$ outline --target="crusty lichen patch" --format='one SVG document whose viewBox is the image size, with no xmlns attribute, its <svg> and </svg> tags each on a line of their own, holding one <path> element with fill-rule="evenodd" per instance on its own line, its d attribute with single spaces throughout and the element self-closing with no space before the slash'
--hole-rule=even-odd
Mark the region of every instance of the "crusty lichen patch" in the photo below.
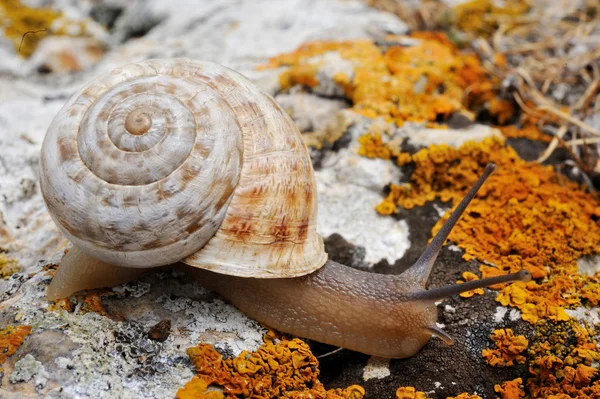
<svg viewBox="0 0 600 399">
<path fill-rule="evenodd" d="M 9 326 L 1 330 L 0 331 L 0 373 L 2 369 L 1 365 L 6 361 L 7 357 L 13 355 L 19 347 L 23 344 L 25 337 L 31 333 L 31 327 L 29 326 L 17 325 L 19 326 Z"/>
<path fill-rule="evenodd" d="M 578 270 L 577 261 L 581 256 L 598 254 L 600 239 L 600 206 L 591 194 L 577 184 L 557 174 L 552 167 L 523 161 L 511 147 L 505 146 L 499 139 L 487 139 L 480 143 L 468 143 L 459 148 L 442 145 L 422 150 L 410 156 L 410 162 L 415 168 L 408 185 L 391 185 L 390 193 L 376 209 L 383 214 L 395 213 L 397 205 L 409 209 L 437 198 L 457 205 L 489 162 L 498 164 L 498 170 L 486 183 L 448 237 L 465 251 L 463 258 L 467 260 L 476 259 L 486 263 L 480 266 L 483 278 L 519 271 L 524 268 L 531 272 L 535 280 L 525 283 L 520 282 L 502 287 L 496 300 L 505 306 L 513 306 L 520 309 L 524 320 L 534 323 L 541 318 L 556 320 L 568 320 L 564 308 L 579 306 L 586 303 L 597 304 L 600 299 L 600 281 L 598 277 L 581 275 Z M 437 232 L 449 215 L 449 212 L 434 226 L 433 233 Z"/>
<path fill-rule="evenodd" d="M 334 389 L 326 390 L 318 378 L 319 372 L 317 360 L 306 343 L 299 339 L 277 338 L 273 331 L 265 334 L 265 343 L 255 352 L 243 351 L 238 357 L 225 359 L 211 345 L 203 344 L 188 349 L 188 354 L 198 374 L 176 393 L 179 399 L 206 399 L 263 398 L 290 397 L 297 398 L 360 399 L 364 397 L 365 391 L 361 386 L 353 385 L 344 389 Z"/>
<path fill-rule="evenodd" d="M 390 159 L 392 156 L 394 151 L 389 145 L 385 145 L 382 138 L 381 133 L 377 132 L 372 133 L 367 133 L 359 137 L 358 140 L 361 145 L 358 150 L 359 155 L 364 156 L 369 158 L 373 158 Z"/>
<path fill-rule="evenodd" d="M 483 350 L 482 355 L 491 366 L 508 366 L 525 363 L 529 359 L 531 377 L 526 382 L 527 393 L 533 398 L 596 397 L 599 393 L 597 363 L 600 358 L 593 331 L 570 319 L 564 309 L 588 305 L 596 306 L 600 301 L 600 276 L 582 275 L 576 261 L 584 256 L 597 255 L 600 250 L 600 205 L 597 199 L 583 187 L 556 173 L 552 167 L 521 160 L 513 149 L 498 139 L 491 138 L 479 143 L 470 142 L 458 148 L 443 145 L 426 148 L 414 154 L 402 153 L 395 155 L 397 162 L 413 169 L 409 184 L 391 185 L 389 194 L 376 209 L 383 214 L 396 213 L 398 207 L 410 208 L 437 199 L 457 205 L 489 162 L 498 164 L 498 171 L 489 178 L 450 234 L 449 239 L 463 249 L 465 260 L 476 259 L 484 263 L 479 266 L 483 278 L 505 274 L 525 268 L 532 273 L 535 280 L 491 287 L 499 290 L 496 300 L 503 305 L 516 307 L 520 310 L 522 319 L 538 326 L 538 332 L 527 354 L 528 340 L 523 336 L 517 336 L 509 329 L 496 331 L 491 335 L 496 347 Z M 503 398 L 524 398 L 523 379 L 510 380 L 494 388 Z M 451 213 L 447 212 L 433 228 L 432 234 L 436 233 Z"/>
<path fill-rule="evenodd" d="M 402 386 L 404 387 L 399 387 L 396 392 L 396 399 L 426 399 L 427 397 L 425 393 L 421 391 L 417 391 L 414 387 L 410 387 Z"/>
<path fill-rule="evenodd" d="M 513 110 L 510 103 L 500 101 L 494 97 L 498 83 L 493 76 L 488 75 L 478 59 L 474 54 L 461 51 L 452 44 L 445 34 L 437 32 L 415 32 L 409 37 L 389 37 L 389 41 L 412 40 L 414 45 L 406 46 L 394 45 L 383 51 L 371 40 L 335 42 L 314 42 L 303 45 L 293 52 L 272 58 L 266 67 L 289 66 L 280 76 L 280 85 L 284 89 L 297 85 L 313 88 L 319 85 L 320 69 L 326 61 L 324 54 L 335 53 L 342 59 L 350 62 L 354 66 L 351 76 L 342 70 L 332 76 L 333 81 L 352 102 L 354 111 L 371 118 L 382 117 L 388 122 L 394 122 L 399 126 L 407 121 L 420 122 L 430 122 L 443 121 L 454 112 L 489 108 L 491 114 L 497 113 L 504 121 Z"/>
<path fill-rule="evenodd" d="M 499 127 L 499 128 L 505 138 L 524 138 L 526 139 L 540 141 L 549 143 L 552 137 L 549 135 L 542 132 L 537 126 L 532 123 L 526 123 L 523 127 L 519 128 L 513 125 L 503 126 Z"/>
<path fill-rule="evenodd" d="M 462 393 L 454 397 L 448 397 L 445 399 L 482 399 L 481 396 L 474 394 L 464 393 Z"/>
<path fill-rule="evenodd" d="M 521 112 L 513 99 L 501 90 L 501 81 L 484 66 L 481 61 L 472 51 L 458 49 L 443 32 L 423 32 L 417 31 L 408 36 L 387 36 L 383 45 L 367 40 L 343 41 L 315 41 L 303 45 L 293 52 L 274 57 L 262 68 L 287 67 L 279 76 L 279 82 L 283 91 L 297 85 L 319 92 L 331 92 L 322 88 L 333 85 L 352 102 L 352 111 L 370 118 L 381 118 L 386 122 L 400 126 L 407 122 L 425 123 L 429 127 L 444 128 L 451 115 L 459 114 L 471 122 L 479 115 L 486 115 L 487 120 L 496 123 L 505 137 L 526 138 L 548 142 L 551 137 L 540 130 L 537 123 L 540 117 L 551 121 L 556 118 L 552 114 L 536 110 L 537 117 Z M 371 144 L 370 139 L 377 141 L 377 132 L 370 137 L 365 137 L 361 149 L 369 156 L 389 157 L 385 145 Z M 497 53 L 489 63 L 501 70 L 506 67 L 507 61 L 503 54 Z M 526 102 L 529 108 L 538 108 L 533 104 Z M 504 125 L 517 121 L 517 125 Z"/>
<path fill-rule="evenodd" d="M 5 280 L 15 273 L 20 272 L 22 269 L 17 259 L 8 257 L 4 252 L 0 252 L 0 278 L 5 279 Z"/>
<path fill-rule="evenodd" d="M 525 397 L 525 393 L 523 389 L 523 382 L 522 378 L 516 378 L 516 379 L 499 384 L 495 384 L 494 390 L 500 395 L 501 399 L 519 399 Z"/>
<path fill-rule="evenodd" d="M 105 316 L 109 316 L 106 312 L 102 303 L 102 297 L 100 293 L 94 292 L 85 296 L 82 306 L 81 311 L 86 312 L 95 312 L 99 314 Z"/>
<path fill-rule="evenodd" d="M 496 349 L 486 348 L 482 350 L 482 355 L 486 362 L 492 366 L 499 367 L 512 366 L 516 364 L 524 364 L 527 358 L 522 354 L 527 348 L 529 344 L 525 336 L 521 335 L 515 335 L 512 329 L 500 329 L 494 331 L 490 337 L 495 344 Z"/>
<path fill-rule="evenodd" d="M 529 371 L 532 376 L 526 383 L 527 388 L 531 396 L 535 398 L 595 398 L 600 397 L 600 380 L 598 380 L 598 362 L 600 358 L 600 354 L 593 330 L 571 319 L 570 321 L 558 323 L 547 321 L 540 321 L 537 325 L 536 341 L 529 351 L 534 359 L 530 364 Z"/>
<path fill-rule="evenodd" d="M 421 391 L 417 391 L 414 387 L 408 386 L 404 386 L 398 388 L 396 392 L 396 399 L 425 399 L 429 398 L 426 393 Z M 483 399 L 478 395 L 466 393 L 462 393 L 454 397 L 446 397 L 446 399 Z"/>
<path fill-rule="evenodd" d="M 472 1 L 463 2 L 454 7 L 454 25 L 463 32 L 468 32 L 482 36 L 488 36 L 497 31 L 499 26 L 506 22 L 508 17 L 516 17 L 524 14 L 528 11 L 530 7 L 527 1 L 517 0 L 507 0 L 502 2 L 498 2 L 491 0 L 470 0 Z"/>
</svg>

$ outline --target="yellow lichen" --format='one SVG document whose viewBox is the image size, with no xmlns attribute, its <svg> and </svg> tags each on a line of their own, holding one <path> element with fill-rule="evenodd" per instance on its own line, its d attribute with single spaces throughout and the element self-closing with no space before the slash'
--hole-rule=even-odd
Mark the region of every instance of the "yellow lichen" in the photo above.
<svg viewBox="0 0 600 399">
<path fill-rule="evenodd" d="M 511 381 L 508 381 L 501 384 L 496 384 L 494 388 L 495 392 L 501 395 L 501 399 L 519 399 L 525 397 L 525 393 L 522 388 L 523 381 L 522 378 L 518 378 Z"/>
<path fill-rule="evenodd" d="M 532 124 L 528 124 L 520 129 L 515 126 L 504 126 L 498 127 L 505 138 L 525 138 L 531 140 L 535 140 L 545 142 L 550 142 L 552 138 L 550 135 L 544 133 L 536 126 Z"/>
<path fill-rule="evenodd" d="M 478 280 L 479 278 L 478 276 L 471 272 L 463 272 L 462 276 L 464 280 L 458 280 L 457 283 L 459 284 L 470 281 Z M 469 298 L 473 296 L 474 295 L 483 295 L 485 291 L 481 288 L 477 288 L 477 289 L 460 293 L 459 295 L 464 298 Z"/>
<path fill-rule="evenodd" d="M 412 159 L 411 155 L 408 153 L 402 152 L 398 154 L 396 160 L 398 165 L 401 166 L 408 164 Z"/>
<path fill-rule="evenodd" d="M 2 364 L 6 361 L 7 357 L 13 355 L 19 347 L 23 344 L 25 337 L 31 333 L 31 326 L 9 326 L 5 328 L 0 330 L 0 367 Z M 1 373 L 2 368 L 0 368 Z"/>
<path fill-rule="evenodd" d="M 272 58 L 265 67 L 289 66 L 280 76 L 280 83 L 283 90 L 297 84 L 312 88 L 318 85 L 317 73 L 322 62 L 318 57 L 328 52 L 335 52 L 343 59 L 351 61 L 354 66 L 352 77 L 340 72 L 333 76 L 334 81 L 352 101 L 354 111 L 371 118 L 381 117 L 386 121 L 402 125 L 405 121 L 426 122 L 439 122 L 455 112 L 482 106 L 494 97 L 496 84 L 493 77 L 488 75 L 476 56 L 459 51 L 442 32 L 415 32 L 411 36 L 420 41 L 412 47 L 392 46 L 383 53 L 373 41 L 315 42 L 305 44 L 293 52 Z M 504 107 L 501 115 L 506 114 Z"/>
<path fill-rule="evenodd" d="M 384 146 L 382 141 L 381 134 L 377 133 L 372 134 L 368 133 L 361 136 L 358 139 L 360 146 L 358 150 L 359 155 L 371 158 L 391 159 L 390 158 L 392 154 L 390 149 L 386 146 Z"/>
<path fill-rule="evenodd" d="M 524 14 L 528 11 L 529 7 L 526 1 L 518 0 L 506 0 L 502 2 L 498 2 L 493 0 L 474 0 L 462 3 L 454 7 L 455 26 L 462 31 L 485 36 L 495 33 L 501 23 L 507 24 L 507 17 L 515 17 Z"/>
<path fill-rule="evenodd" d="M 0 4 L 0 27 L 4 27 L 4 34 L 11 42 L 21 56 L 28 57 L 33 53 L 41 40 L 51 28 L 52 23 L 60 17 L 61 13 L 50 8 L 33 8 L 22 4 L 20 0 L 3 0 Z M 24 37 L 27 32 L 32 32 Z"/>
<path fill-rule="evenodd" d="M 195 376 L 189 382 L 185 384 L 184 388 L 179 389 L 177 393 L 177 398 L 182 399 L 224 399 L 224 394 L 219 391 L 208 391 L 209 385 L 211 384 L 211 380 L 204 376 Z"/>
<path fill-rule="evenodd" d="M 81 311 L 85 313 L 86 312 L 94 312 L 105 316 L 109 316 L 108 315 L 103 306 L 102 301 L 102 297 L 101 293 L 93 293 L 87 294 L 83 300 Z"/>
<path fill-rule="evenodd" d="M 286 71 L 280 75 L 280 86 L 283 88 L 287 88 L 291 87 L 295 85 L 302 85 L 308 87 L 316 87 L 319 83 L 315 76 L 318 70 L 318 66 L 309 64 L 310 65 L 301 65 L 296 68 L 292 71 Z"/>
<path fill-rule="evenodd" d="M 18 260 L 13 258 L 8 257 L 5 253 L 0 252 L 0 278 L 5 279 L 5 280 L 15 273 L 20 272 L 22 269 L 20 265 L 18 264 Z"/>
<path fill-rule="evenodd" d="M 73 312 L 73 308 L 69 298 L 63 298 L 58 300 L 54 303 L 50 304 L 47 311 L 65 310 L 68 312 Z"/>
<path fill-rule="evenodd" d="M 477 259 L 487 264 L 479 266 L 483 278 L 515 272 L 524 268 L 531 272 L 535 280 L 503 286 L 496 299 L 505 306 L 513 306 L 520 309 L 524 320 L 534 323 L 540 319 L 565 320 L 569 318 L 563 308 L 578 306 L 586 302 L 597 303 L 600 298 L 600 276 L 585 276 L 578 273 L 577 260 L 583 256 L 599 254 L 600 230 L 600 206 L 593 196 L 577 184 L 561 177 L 551 167 L 525 161 L 519 158 L 515 151 L 494 137 L 479 143 L 470 142 L 458 148 L 441 145 L 422 150 L 410 157 L 415 167 L 408 185 L 391 185 L 389 194 L 376 210 L 383 214 L 395 213 L 397 205 L 409 209 L 437 198 L 456 206 L 489 162 L 497 163 L 498 170 L 486 183 L 448 237 L 466 252 L 463 256 L 466 260 Z M 450 213 L 448 213 L 434 226 L 433 233 L 437 232 Z"/>
<path fill-rule="evenodd" d="M 407 386 L 409 387 L 399 387 L 396 392 L 396 399 L 426 399 L 427 397 L 425 393 L 420 391 L 418 391 L 413 387 Z"/>
<path fill-rule="evenodd" d="M 413 387 L 409 386 L 402 386 L 397 389 L 396 394 L 396 399 L 426 399 L 429 397 L 424 393 L 426 392 L 418 391 Z M 454 397 L 446 397 L 446 399 L 483 399 L 479 395 L 466 393 L 462 393 Z"/>
<path fill-rule="evenodd" d="M 529 392 L 532 398 L 571 398 L 575 397 L 588 399 L 600 397 L 600 381 L 596 377 L 598 370 L 596 365 L 600 358 L 600 354 L 597 343 L 592 336 L 596 333 L 575 321 L 570 321 L 558 323 L 546 321 L 542 321 L 536 325 L 537 329 L 537 340 L 529 352 L 535 357 L 528 370 L 532 376 L 526 383 Z"/>
<path fill-rule="evenodd" d="M 255 352 L 244 351 L 238 357 L 225 359 L 211 345 L 203 344 L 190 348 L 187 352 L 198 374 L 176 393 L 179 399 L 190 399 L 247 398 L 264 399 L 278 397 L 328 399 L 362 399 L 366 393 L 362 387 L 354 385 L 344 389 L 334 389 L 326 390 L 318 379 L 319 372 L 317 359 L 311 352 L 307 344 L 298 339 L 276 338 L 275 334 L 271 332 L 265 335 L 265 343 Z"/>
<path fill-rule="evenodd" d="M 499 126 L 506 137 L 521 137 L 537 140 L 547 141 L 551 138 L 536 127 L 540 116 L 549 121 L 557 117 L 539 110 L 537 118 L 521 112 L 514 101 L 500 97 L 500 82 L 497 77 L 488 73 L 477 56 L 471 52 L 460 50 L 441 32 L 425 32 L 415 31 L 409 36 L 419 41 L 410 46 L 393 45 L 382 51 L 374 42 L 366 40 L 350 41 L 317 41 L 302 45 L 296 51 L 274 57 L 262 68 L 288 67 L 280 76 L 280 85 L 284 90 L 296 85 L 313 88 L 319 85 L 318 72 L 326 61 L 321 56 L 327 53 L 336 53 L 339 57 L 352 63 L 353 69 L 351 76 L 346 72 L 339 72 L 332 75 L 322 74 L 327 79 L 332 79 L 352 102 L 352 111 L 370 118 L 381 118 L 385 121 L 400 126 L 405 122 L 423 122 L 427 127 L 434 128 L 445 127 L 444 121 L 452 114 L 460 113 L 471 120 L 481 111 L 486 111 Z M 498 52 L 492 61 L 498 67 L 506 66 L 506 58 Z M 407 36 L 387 36 L 387 42 L 406 42 Z M 517 117 L 522 128 L 502 126 Z M 367 154 L 377 156 L 376 148 L 372 145 Z M 388 152 L 383 149 L 381 155 L 386 158 Z M 527 104 L 531 108 L 538 108 L 533 104 Z M 513 4 L 506 7 L 512 10 Z"/>
<path fill-rule="evenodd" d="M 448 397 L 445 399 L 482 399 L 479 395 L 466 393 L 462 393 L 454 397 Z"/>
<path fill-rule="evenodd" d="M 65 36 L 93 36 L 93 29 L 88 28 L 92 20 L 74 20 L 64 17 L 61 12 L 48 7 L 31 7 L 25 4 L 20 0 L 1 0 L 0 5 L 0 28 L 7 39 L 11 42 L 19 55 L 26 58 L 30 57 L 44 38 L 50 35 Z M 69 53 L 60 53 L 61 61 L 72 70 L 78 70 L 81 68 Z M 89 45 L 86 50 L 98 60 L 104 53 L 105 49 L 97 43 Z"/>
<path fill-rule="evenodd" d="M 486 362 L 492 366 L 497 367 L 513 366 L 515 364 L 524 364 L 526 359 L 522 354 L 527 348 L 529 344 L 525 336 L 521 335 L 516 336 L 511 329 L 500 329 L 493 332 L 490 338 L 495 342 L 496 349 L 486 348 L 482 350 L 482 355 Z"/>
<path fill-rule="evenodd" d="M 490 114 L 495 116 L 499 124 L 502 125 L 506 123 L 513 115 L 515 112 L 515 107 L 513 103 L 502 99 L 496 98 L 491 98 L 488 103 L 488 110 Z"/>
</svg>

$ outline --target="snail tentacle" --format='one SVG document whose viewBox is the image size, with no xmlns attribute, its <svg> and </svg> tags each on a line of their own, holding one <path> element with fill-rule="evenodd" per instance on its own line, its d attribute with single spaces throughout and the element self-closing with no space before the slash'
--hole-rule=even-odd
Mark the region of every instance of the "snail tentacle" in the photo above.
<svg viewBox="0 0 600 399">
<path fill-rule="evenodd" d="M 414 292 L 409 294 L 409 296 L 412 300 L 435 301 L 443 299 L 447 297 L 476 289 L 488 287 L 493 285 L 517 281 L 526 282 L 530 281 L 532 277 L 530 272 L 526 270 L 522 270 L 518 272 L 500 276 L 496 276 L 477 280 L 470 281 L 463 283 Z"/>
<path fill-rule="evenodd" d="M 455 345 L 456 341 L 452 336 L 447 333 L 442 329 L 436 325 L 437 326 L 426 327 L 425 330 L 427 330 L 431 335 L 439 338 L 444 341 L 445 345 L 451 346 Z"/>
<path fill-rule="evenodd" d="M 424 288 L 426 284 L 434 264 L 449 234 L 460 218 L 469 204 L 474 198 L 478 191 L 487 179 L 496 169 L 496 165 L 491 163 L 486 166 L 483 173 L 452 213 L 449 218 L 435 236 L 415 264 L 409 269 L 402 274 L 407 278 L 411 280 L 415 283 Z"/>
</svg>

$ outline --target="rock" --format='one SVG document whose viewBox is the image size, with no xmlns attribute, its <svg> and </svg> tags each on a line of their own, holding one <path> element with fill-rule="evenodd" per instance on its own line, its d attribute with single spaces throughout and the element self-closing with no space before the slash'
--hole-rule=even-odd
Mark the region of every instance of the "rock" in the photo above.
<svg viewBox="0 0 600 399">
<path fill-rule="evenodd" d="M 105 3 L 96 3 L 91 7 L 89 14 L 91 18 L 102 25 L 106 26 L 110 31 L 114 26 L 116 21 L 122 14 L 124 10 L 123 6 L 117 4 Z"/>
<path fill-rule="evenodd" d="M 297 91 L 293 91 L 289 93 L 280 93 L 275 96 L 277 102 L 292 118 L 301 132 L 313 132 L 325 129 L 334 114 L 348 106 L 347 101 L 340 99 L 332 99 L 317 97 L 308 93 Z"/>
<path fill-rule="evenodd" d="M 356 268 L 364 268 L 370 265 L 364 261 L 366 253 L 365 248 L 360 246 L 354 246 L 343 238 L 340 234 L 335 233 L 324 239 L 325 250 L 329 255 L 329 259 L 348 266 Z"/>
<path fill-rule="evenodd" d="M 168 319 L 164 319 L 157 323 L 156 325 L 152 326 L 148 332 L 148 337 L 152 340 L 159 341 L 157 342 L 162 342 L 166 341 L 170 334 L 171 326 L 171 321 Z"/>
<path fill-rule="evenodd" d="M 321 56 L 313 57 L 310 61 L 323 65 L 319 68 L 315 77 L 319 84 L 311 89 L 313 92 L 319 95 L 327 97 L 344 97 L 344 89 L 333 81 L 336 74 L 343 74 L 351 80 L 354 76 L 354 66 L 351 61 L 343 59 L 338 53 L 330 52 L 332 53 L 326 53 Z"/>
<path fill-rule="evenodd" d="M 454 147 L 458 147 L 468 141 L 481 141 L 488 137 L 503 137 L 497 129 L 488 126 L 477 124 L 473 124 L 467 127 L 459 129 L 439 129 L 425 128 L 419 125 L 407 123 L 398 130 L 398 136 L 407 138 L 407 143 L 416 148 L 427 147 L 433 144 L 446 144 Z"/>
<path fill-rule="evenodd" d="M 387 359 L 375 357 L 370 357 L 367 364 L 364 369 L 363 376 L 363 380 L 367 381 L 371 379 L 381 379 L 386 377 L 390 375 L 389 365 L 390 363 L 390 359 Z"/>
</svg>

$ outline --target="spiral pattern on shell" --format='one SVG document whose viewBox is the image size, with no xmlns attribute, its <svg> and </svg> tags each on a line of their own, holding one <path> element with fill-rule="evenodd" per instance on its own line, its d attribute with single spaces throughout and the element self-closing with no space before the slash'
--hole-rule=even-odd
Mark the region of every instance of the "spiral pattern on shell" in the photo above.
<svg viewBox="0 0 600 399">
<path fill-rule="evenodd" d="M 302 140 L 293 123 L 272 99 L 239 74 L 217 64 L 180 59 L 147 61 L 121 67 L 92 81 L 69 100 L 51 124 L 43 144 L 41 163 L 41 188 L 48 208 L 55 222 L 71 241 L 90 255 L 108 263 L 133 267 L 148 267 L 169 264 L 193 255 L 188 264 L 230 274 L 255 276 L 259 268 L 269 277 L 304 274 L 320 266 L 325 260 L 321 239 L 315 232 L 316 203 L 312 167 Z"/>
</svg>

